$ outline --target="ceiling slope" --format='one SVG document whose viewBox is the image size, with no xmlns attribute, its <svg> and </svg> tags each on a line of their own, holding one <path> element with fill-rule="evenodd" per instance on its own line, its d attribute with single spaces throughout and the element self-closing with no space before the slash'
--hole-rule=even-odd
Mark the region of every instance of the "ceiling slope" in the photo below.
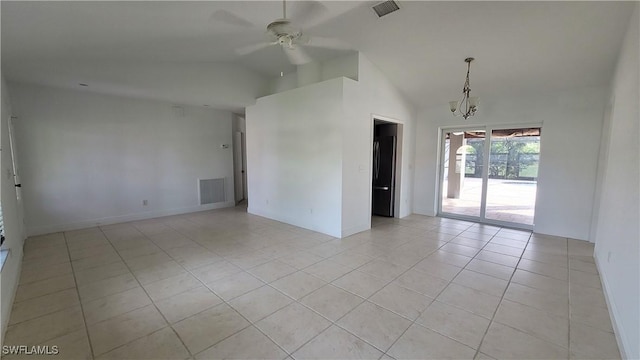
<svg viewBox="0 0 640 360">
<path fill-rule="evenodd" d="M 175 1 L 117 2 L 20 2 L 2 1 L 2 72 L 7 80 L 76 88 L 80 82 L 91 85 L 85 90 L 160 99 L 175 102 L 240 110 L 266 92 L 268 79 L 294 70 L 279 47 L 270 47 L 245 56 L 238 56 L 234 49 L 264 40 L 263 29 L 271 21 L 281 16 L 281 3 L 277 1 L 179 2 Z M 306 23 L 305 31 L 314 35 L 341 39 L 362 52 L 416 105 L 440 104 L 460 96 L 466 68 L 463 59 L 469 56 L 476 57 L 471 70 L 471 86 L 474 94 L 484 97 L 524 92 L 608 85 L 634 2 L 513 2 L 399 1 L 400 10 L 379 18 L 370 7 L 378 2 L 362 1 L 322 1 L 322 15 Z M 344 51 L 312 49 L 311 56 L 319 61 L 346 55 Z M 301 1 L 287 1 L 294 15 L 311 3 Z M 239 20 L 232 22 L 219 22 L 220 11 L 234 14 Z"/>
</svg>

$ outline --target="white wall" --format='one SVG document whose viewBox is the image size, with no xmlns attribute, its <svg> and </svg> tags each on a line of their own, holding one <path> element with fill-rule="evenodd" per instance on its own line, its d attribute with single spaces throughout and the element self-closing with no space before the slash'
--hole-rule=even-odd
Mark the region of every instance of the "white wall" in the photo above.
<svg viewBox="0 0 640 360">
<path fill-rule="evenodd" d="M 595 256 L 603 283 L 618 342 L 623 356 L 630 359 L 640 359 L 640 235 L 638 223 L 640 216 L 640 150 L 638 138 L 640 134 L 640 92 L 639 88 L 640 74 L 639 48 L 640 40 L 639 6 L 636 5 L 620 55 L 612 84 L 611 99 L 611 116 L 605 119 L 605 129 L 601 153 L 604 160 L 597 169 L 602 173 L 602 185 L 596 193 L 600 207 L 596 209 L 597 223 L 595 230 Z"/>
<path fill-rule="evenodd" d="M 353 53 L 345 56 L 320 62 L 316 61 L 298 66 L 295 72 L 283 75 L 282 77 L 277 77 L 271 80 L 270 85 L 270 93 L 273 94 L 290 90 L 303 86 L 319 82 L 342 77 L 346 77 L 354 80 L 358 80 L 359 72 L 359 62 L 360 57 L 359 53 Z"/>
<path fill-rule="evenodd" d="M 396 184 L 400 191 L 396 200 L 399 204 L 399 212 L 395 217 L 404 217 L 412 213 L 413 191 L 413 171 L 415 139 L 415 111 L 413 107 L 397 89 L 389 82 L 381 71 L 360 53 L 358 81 L 345 80 L 345 98 L 344 107 L 345 111 L 343 153 L 343 202 L 342 206 L 343 218 L 343 237 L 370 228 L 371 223 L 371 203 L 373 123 L 373 117 L 400 123 L 403 129 L 403 139 L 402 148 L 397 150 L 403 154 L 400 163 L 401 175 Z"/>
<path fill-rule="evenodd" d="M 235 111 L 242 111 L 246 105 L 254 104 L 255 98 L 269 94 L 269 80 L 239 64 L 202 62 L 181 64 L 162 62 L 129 61 L 116 63 L 97 60 L 68 61 L 34 58 L 11 64 L 5 69 L 8 81 L 58 87 L 63 83 L 71 89 L 82 89 L 88 91 L 127 97 L 159 100 L 197 106 L 209 105 L 213 108 Z M 88 83 L 90 88 L 80 88 L 77 83 Z"/>
<path fill-rule="evenodd" d="M 8 90 L 4 78 L 0 76 L 1 84 L 1 114 L 0 133 L 1 137 L 0 182 L 1 201 L 5 231 L 5 242 L 1 248 L 10 250 L 10 254 L 0 272 L 1 300 L 0 327 L 0 344 L 3 343 L 5 331 L 7 327 L 15 293 L 20 275 L 23 251 L 23 245 L 25 237 L 23 223 L 23 216 L 18 205 L 16 195 L 16 189 L 14 185 L 12 159 L 9 140 L 8 125 L 8 120 L 12 113 Z"/>
<path fill-rule="evenodd" d="M 15 123 L 19 158 L 22 171 L 27 227 L 29 235 L 116 222 L 213 208 L 221 205 L 199 206 L 197 178 L 225 178 L 227 206 L 234 205 L 232 147 L 222 149 L 221 144 L 232 144 L 232 112 L 185 106 L 179 111 L 169 103 L 120 97 L 15 83 L 10 83 L 14 115 L 18 117 Z M 148 206 L 142 206 L 142 199 L 148 200 Z"/>
<path fill-rule="evenodd" d="M 437 207 L 436 186 L 438 180 L 437 153 L 439 128 L 449 126 L 480 125 L 497 125 L 542 124 L 540 163 L 534 224 L 534 232 L 588 240 L 595 186 L 598 152 L 606 94 L 606 88 L 584 88 L 565 91 L 517 95 L 495 99 L 482 98 L 478 113 L 466 121 L 460 117 L 452 117 L 447 103 L 419 111 L 417 129 L 415 193 L 414 211 L 419 214 L 434 215 Z"/>
<path fill-rule="evenodd" d="M 283 76 L 272 79 L 270 83 L 270 94 L 274 94 L 290 90 L 298 87 L 298 82 L 297 71 L 287 74 L 283 74 Z"/>
<path fill-rule="evenodd" d="M 298 88 L 258 99 L 255 106 L 246 107 L 248 190 L 248 212 L 335 236 L 341 237 L 341 201 L 342 161 L 343 77 Z"/>
<path fill-rule="evenodd" d="M 341 77 L 345 77 L 354 80 L 359 80 L 360 73 L 359 75 L 361 53 L 358 52 L 341 57 L 324 61 L 321 68 L 321 79 L 326 80 Z"/>
</svg>

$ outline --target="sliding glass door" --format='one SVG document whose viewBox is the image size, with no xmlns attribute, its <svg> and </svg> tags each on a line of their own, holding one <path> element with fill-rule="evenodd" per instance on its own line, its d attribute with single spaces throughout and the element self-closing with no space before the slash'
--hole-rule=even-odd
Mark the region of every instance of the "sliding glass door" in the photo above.
<svg viewBox="0 0 640 360">
<path fill-rule="evenodd" d="M 466 219 L 501 225 L 505 225 L 530 229 L 533 225 L 540 146 L 540 127 L 512 128 L 478 127 L 447 129 L 443 130 L 441 136 L 441 163 L 439 215 Z"/>
<path fill-rule="evenodd" d="M 483 157 L 485 138 L 485 129 L 471 129 L 465 130 L 457 129 L 455 130 L 444 130 L 443 135 L 443 142 L 444 148 L 442 152 L 443 156 L 442 164 L 443 168 L 441 186 L 441 212 L 465 216 L 477 217 L 481 216 L 482 192 Z"/>
</svg>

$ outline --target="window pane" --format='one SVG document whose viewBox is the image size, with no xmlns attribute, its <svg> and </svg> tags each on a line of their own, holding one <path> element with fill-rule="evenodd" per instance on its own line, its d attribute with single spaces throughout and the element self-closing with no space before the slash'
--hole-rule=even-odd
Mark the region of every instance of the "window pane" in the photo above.
<svg viewBox="0 0 640 360">
<path fill-rule="evenodd" d="M 480 210 L 482 194 L 482 179 L 484 146 L 485 134 L 484 130 L 472 130 L 470 131 L 449 131 L 444 133 L 445 141 L 442 161 L 444 178 L 441 188 L 442 212 L 460 215 L 473 216 L 480 216 Z"/>
<path fill-rule="evenodd" d="M 540 147 L 540 129 L 536 128 L 526 129 L 502 129 L 492 131 L 489 167 L 489 176 L 487 192 L 487 200 L 485 217 L 489 219 L 522 224 L 533 225 Z"/>
</svg>

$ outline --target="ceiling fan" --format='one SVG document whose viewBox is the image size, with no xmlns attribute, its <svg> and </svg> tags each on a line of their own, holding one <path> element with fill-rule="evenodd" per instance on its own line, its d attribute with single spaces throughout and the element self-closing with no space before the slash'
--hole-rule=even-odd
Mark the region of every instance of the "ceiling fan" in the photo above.
<svg viewBox="0 0 640 360">
<path fill-rule="evenodd" d="M 266 29 L 267 41 L 235 49 L 237 54 L 243 56 L 273 45 L 280 45 L 290 62 L 295 65 L 301 65 L 312 61 L 311 57 L 304 51 L 303 46 L 317 47 L 324 48 L 342 50 L 350 50 L 351 48 L 348 44 L 338 39 L 310 36 L 303 34 L 301 28 L 294 24 L 291 20 L 287 18 L 287 7 L 286 0 L 282 0 L 283 16 L 281 19 L 277 19 L 268 24 Z M 316 1 L 306 2 L 310 5 L 307 9 L 307 14 L 300 14 L 300 18 L 309 18 L 314 14 L 317 16 L 320 11 L 326 11 L 325 6 Z M 238 23 L 238 16 L 225 12 L 234 18 L 226 22 L 229 23 L 233 22 Z"/>
</svg>

